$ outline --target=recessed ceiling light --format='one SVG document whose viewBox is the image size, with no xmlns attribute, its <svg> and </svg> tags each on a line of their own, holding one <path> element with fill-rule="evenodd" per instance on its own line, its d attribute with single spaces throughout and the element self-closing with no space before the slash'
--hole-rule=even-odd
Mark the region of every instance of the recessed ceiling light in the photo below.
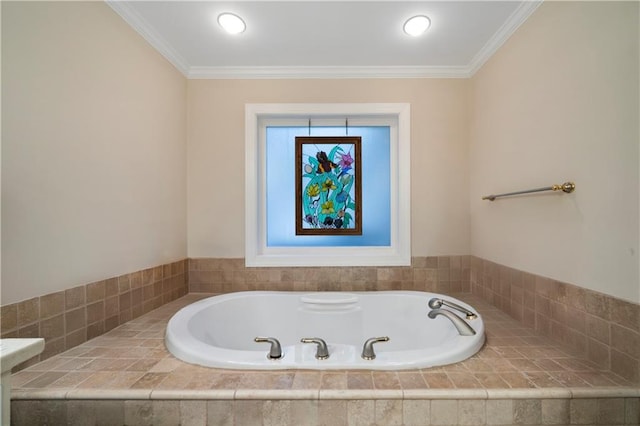
<svg viewBox="0 0 640 426">
<path fill-rule="evenodd" d="M 220 26 L 226 31 L 231 34 L 238 34 L 244 32 L 246 28 L 245 22 L 238 16 L 234 14 L 230 13 L 223 13 L 218 16 L 217 20 Z"/>
<path fill-rule="evenodd" d="M 411 18 L 406 21 L 403 27 L 404 32 L 409 35 L 416 37 L 424 33 L 430 26 L 431 22 L 428 17 L 423 15 L 419 15 Z"/>
</svg>

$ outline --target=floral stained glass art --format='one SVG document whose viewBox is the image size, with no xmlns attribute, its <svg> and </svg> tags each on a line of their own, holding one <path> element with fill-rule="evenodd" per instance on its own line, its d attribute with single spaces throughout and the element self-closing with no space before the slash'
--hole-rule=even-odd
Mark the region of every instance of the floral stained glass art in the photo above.
<svg viewBox="0 0 640 426">
<path fill-rule="evenodd" d="M 361 208 L 362 204 L 361 177 L 361 136 L 332 137 L 295 137 L 296 183 L 296 235 L 362 235 L 362 219 Z"/>
</svg>

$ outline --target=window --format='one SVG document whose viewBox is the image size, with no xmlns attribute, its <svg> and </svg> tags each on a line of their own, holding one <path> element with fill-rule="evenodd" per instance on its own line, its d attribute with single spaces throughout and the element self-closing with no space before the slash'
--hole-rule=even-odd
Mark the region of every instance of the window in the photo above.
<svg viewBox="0 0 640 426">
<path fill-rule="evenodd" d="M 409 123 L 410 109 L 408 104 L 247 104 L 246 109 L 245 183 L 246 187 L 245 224 L 245 258 L 247 266 L 313 266 L 410 265 L 410 156 Z M 295 136 L 346 136 L 362 136 L 362 235 L 296 235 L 295 184 Z"/>
</svg>

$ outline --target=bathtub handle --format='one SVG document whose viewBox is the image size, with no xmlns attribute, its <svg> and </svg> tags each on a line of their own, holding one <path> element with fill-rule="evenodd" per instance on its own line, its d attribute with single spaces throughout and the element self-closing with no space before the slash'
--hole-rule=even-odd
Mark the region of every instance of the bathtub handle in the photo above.
<svg viewBox="0 0 640 426">
<path fill-rule="evenodd" d="M 376 355 L 373 348 L 373 344 L 379 342 L 385 342 L 389 341 L 389 337 L 383 336 L 385 337 L 374 337 L 367 340 L 364 344 L 362 353 L 361 357 L 366 360 L 372 360 L 376 358 Z"/>
<path fill-rule="evenodd" d="M 302 338 L 301 341 L 303 343 L 313 343 L 317 344 L 317 349 L 315 357 L 320 360 L 323 360 L 329 358 L 329 354 L 326 343 L 323 339 L 317 338 Z"/>
<path fill-rule="evenodd" d="M 258 343 L 270 343 L 271 347 L 268 355 L 267 356 L 268 359 L 279 359 L 283 356 L 281 347 L 280 343 L 276 338 L 268 337 L 257 337 L 253 340 Z"/>
</svg>

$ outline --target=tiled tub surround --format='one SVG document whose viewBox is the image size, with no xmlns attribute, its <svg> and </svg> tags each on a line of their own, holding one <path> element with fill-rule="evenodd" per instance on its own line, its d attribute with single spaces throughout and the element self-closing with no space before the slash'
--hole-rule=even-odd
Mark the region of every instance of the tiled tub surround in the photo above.
<svg viewBox="0 0 640 426">
<path fill-rule="evenodd" d="M 207 295 L 191 293 L 78 346 L 25 369 L 13 375 L 12 419 L 15 425 L 51 424 L 176 425 L 332 425 L 488 425 L 543 424 L 636 425 L 640 423 L 640 390 L 637 384 L 565 352 L 562 348 L 478 297 L 468 294 L 453 295 L 477 308 L 485 320 L 487 329 L 487 344 L 477 355 L 461 363 L 437 368 L 405 371 L 283 371 L 264 372 L 211 369 L 187 364 L 172 357 L 165 348 L 163 336 L 167 321 L 180 308 Z"/>
<path fill-rule="evenodd" d="M 540 334 L 568 347 L 572 352 L 593 362 L 600 367 L 640 381 L 640 305 L 621 300 L 607 295 L 504 266 L 472 256 L 441 256 L 437 257 L 413 257 L 411 266 L 403 267 L 301 268 L 245 268 L 243 259 L 189 259 L 189 287 L 192 292 L 224 293 L 247 290 L 344 291 L 393 290 L 415 290 L 449 294 L 459 292 L 476 294 Z"/>
<path fill-rule="evenodd" d="M 587 359 L 602 369 L 609 370 L 635 381 L 640 381 L 640 304 L 628 302 L 600 293 L 514 269 L 472 256 L 471 263 L 471 292 L 482 298 L 510 315 L 521 323 L 533 329 L 540 335 L 562 344 L 570 352 Z"/>
<path fill-rule="evenodd" d="M 2 306 L 0 328 L 2 338 L 17 337 L 23 338 L 44 337 L 46 345 L 43 353 L 15 369 L 19 369 L 50 357 L 72 348 L 88 340 L 101 335 L 127 322 L 180 297 L 187 293 L 186 259 L 104 280 L 37 297 L 18 303 Z"/>
<path fill-rule="evenodd" d="M 251 290 L 316 291 L 361 291 L 406 290 L 426 291 L 446 294 L 470 292 L 470 256 L 413 257 L 411 266 L 401 267 L 286 267 L 246 268 L 242 258 L 227 259 L 217 258 L 189 258 L 189 292 L 222 293 Z"/>
</svg>

